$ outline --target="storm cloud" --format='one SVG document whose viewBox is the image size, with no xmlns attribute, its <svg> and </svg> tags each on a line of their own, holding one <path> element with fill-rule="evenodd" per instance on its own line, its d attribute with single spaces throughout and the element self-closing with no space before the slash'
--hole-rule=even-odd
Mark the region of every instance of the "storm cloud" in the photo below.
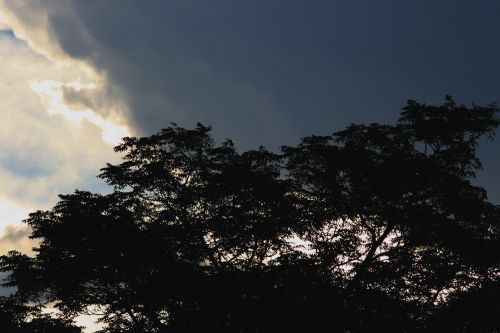
<svg viewBox="0 0 500 333">
<path fill-rule="evenodd" d="M 273 148 L 283 144 L 295 144 L 304 135 L 330 133 L 352 122 L 393 122 L 408 98 L 431 103 L 441 103 L 445 94 L 451 94 L 461 103 L 485 104 L 500 100 L 497 79 L 500 75 L 499 51 L 500 23 L 500 2 L 486 0 L 474 2 L 458 0 L 406 2 L 392 0 L 376 1 L 289 1 L 267 0 L 237 1 L 227 0 L 211 1 L 199 0 L 177 1 L 153 0 L 62 1 L 52 0 L 4 0 L 2 8 L 13 23 L 14 31 L 47 57 L 77 61 L 87 64 L 105 80 L 105 93 L 108 99 L 120 99 L 126 106 L 121 111 L 135 134 L 148 135 L 173 122 L 189 127 L 197 122 L 212 125 L 218 138 L 232 137 L 243 149 L 264 144 Z M 96 98 L 66 90 L 66 101 L 95 107 Z M 499 166 L 498 161 L 490 157 L 484 165 Z M 486 156 L 492 156 L 492 149 L 498 150 L 498 145 L 487 148 Z M 99 98 L 102 106 L 106 99 Z"/>
</svg>

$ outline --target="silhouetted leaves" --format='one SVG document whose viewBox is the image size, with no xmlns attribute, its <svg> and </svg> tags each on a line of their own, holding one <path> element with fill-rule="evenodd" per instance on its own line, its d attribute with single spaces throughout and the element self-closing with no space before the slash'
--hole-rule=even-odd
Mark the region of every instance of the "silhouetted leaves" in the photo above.
<svg viewBox="0 0 500 333">
<path fill-rule="evenodd" d="M 0 326 L 2 332 L 15 333 L 81 333 L 81 328 L 75 326 L 68 320 L 54 318 L 47 314 L 43 314 L 37 306 L 29 306 L 21 304 L 15 301 L 15 298 L 0 297 Z"/>
<path fill-rule="evenodd" d="M 19 288 L 13 297 L 24 304 L 53 303 L 67 319 L 89 311 L 101 312 L 106 332 L 167 332 L 205 331 L 232 332 L 305 331 L 358 332 L 470 331 L 493 332 L 498 328 L 498 309 L 489 293 L 496 292 L 499 281 L 500 208 L 487 201 L 485 190 L 470 183 L 481 163 L 475 153 L 481 136 L 492 137 L 499 122 L 496 106 L 466 108 L 448 97 L 444 105 L 436 107 L 409 101 L 396 125 L 352 125 L 332 135 L 306 137 L 297 147 L 283 147 L 280 154 L 262 148 L 239 153 L 230 140 L 216 146 L 207 127 L 200 125 L 189 131 L 174 125 L 148 138 L 126 138 L 115 150 L 123 154 L 123 163 L 105 167 L 100 175 L 114 190 L 110 195 L 81 192 L 62 196 L 53 210 L 34 212 L 26 222 L 32 227 L 32 237 L 40 241 L 34 259 L 13 251 L 1 259 L 1 270 L 11 273 L 5 284 Z"/>
</svg>

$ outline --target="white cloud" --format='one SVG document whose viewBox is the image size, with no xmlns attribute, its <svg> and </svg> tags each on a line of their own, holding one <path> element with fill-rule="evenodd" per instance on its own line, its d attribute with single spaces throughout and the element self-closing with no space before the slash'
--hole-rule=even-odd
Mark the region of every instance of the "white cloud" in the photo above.
<svg viewBox="0 0 500 333">
<path fill-rule="evenodd" d="M 6 198 L 0 196 L 0 237 L 5 234 L 5 230 L 1 229 L 10 225 L 17 224 L 24 219 L 26 219 L 31 210 L 27 207 L 14 202 Z M 4 247 L 1 240 L 0 242 L 0 247 Z"/>
<path fill-rule="evenodd" d="M 37 53 L 25 43 L 13 37 L 11 33 L 0 33 L 0 117 L 0 255 L 12 250 L 17 250 L 27 254 L 32 254 L 32 248 L 37 242 L 28 238 L 30 231 L 29 227 L 20 223 L 31 212 L 38 209 L 47 209 L 58 200 L 57 194 L 71 192 L 76 188 L 98 190 L 104 185 L 94 177 L 107 161 L 112 162 L 118 159 L 111 146 L 122 136 L 130 134 L 120 114 L 121 102 L 107 99 L 102 93 L 102 87 L 105 83 L 101 77 L 75 63 L 56 63 Z M 92 318 L 81 318 L 80 323 L 88 325 L 88 331 L 96 331 Z M 85 103 L 76 103 L 80 93 L 87 93 Z M 73 92 L 73 103 L 69 103 L 65 95 Z M 99 115 L 92 107 L 104 109 Z"/>
<path fill-rule="evenodd" d="M 95 175 L 107 160 L 116 158 L 112 152 L 112 144 L 116 143 L 117 136 L 128 134 L 126 127 L 96 114 L 93 110 L 87 109 L 80 113 L 65 105 L 61 95 L 61 88 L 67 85 L 75 86 L 74 82 L 93 82 L 94 78 L 88 76 L 76 67 L 61 67 L 36 54 L 25 44 L 9 36 L 2 36 L 0 40 L 0 60 L 4 65 L 0 67 L 0 193 L 10 200 L 16 201 L 32 206 L 36 204 L 45 207 L 57 199 L 56 194 L 69 191 L 79 186 L 96 186 Z M 46 91 L 43 87 L 44 81 L 48 86 Z M 38 90 L 36 94 L 32 89 Z"/>
<path fill-rule="evenodd" d="M 123 137 L 130 135 L 128 128 L 126 126 L 117 124 L 111 120 L 107 120 L 100 116 L 93 110 L 88 108 L 76 110 L 70 105 L 67 104 L 64 98 L 64 88 L 71 88 L 78 92 L 82 90 L 92 89 L 96 89 L 96 85 L 93 83 L 70 82 L 66 83 L 52 80 L 45 80 L 41 81 L 31 80 L 29 84 L 30 89 L 38 95 L 44 103 L 48 111 L 49 115 L 61 115 L 67 120 L 81 128 L 83 121 L 87 121 L 92 124 L 100 128 L 102 132 L 102 138 L 106 143 L 115 145 L 119 143 Z"/>
<path fill-rule="evenodd" d="M 8 24 L 8 20 L 3 13 L 0 12 L 0 31 L 6 30 L 10 30 L 10 25 Z"/>
<path fill-rule="evenodd" d="M 3 27 L 10 29 L 15 33 L 16 37 L 27 42 L 31 49 L 49 59 L 54 63 L 63 64 L 75 63 L 77 60 L 70 57 L 64 52 L 54 38 L 53 32 L 50 26 L 49 12 L 45 10 L 43 2 L 28 0 L 18 0 L 14 1 L 6 0 L 0 0 L 0 21 Z M 69 13 L 70 7 L 68 3 L 58 1 L 58 5 L 59 9 Z M 87 67 L 85 71 L 92 71 L 91 67 Z M 81 62 L 80 66 L 85 66 L 85 63 Z"/>
<path fill-rule="evenodd" d="M 105 76 L 99 75 L 84 63 L 70 58 L 61 53 L 56 43 L 51 42 L 50 34 L 43 29 L 35 31 L 15 23 L 15 17 L 3 15 L 0 11 L 0 30 L 8 30 L 13 26 L 16 35 L 27 39 L 28 44 L 12 37 L 11 33 L 0 33 L 0 120 L 0 255 L 15 250 L 31 255 L 36 242 L 28 238 L 30 231 L 29 227 L 20 223 L 31 211 L 48 208 L 57 201 L 57 194 L 70 192 L 75 188 L 98 190 L 102 185 L 95 178 L 96 173 L 107 162 L 117 161 L 117 157 L 111 148 L 124 136 L 131 135 L 123 117 L 125 106 L 119 98 L 107 93 Z M 99 327 L 92 316 L 80 316 L 77 323 L 86 326 L 86 332 L 96 331 Z M 34 19 L 44 22 L 43 15 Z M 32 38 L 26 38 L 28 30 Z M 32 40 L 37 40 L 42 46 L 36 44 Z M 2 288 L 1 293 L 9 292 Z"/>
<path fill-rule="evenodd" d="M 30 233 L 30 228 L 26 226 L 12 225 L 8 225 L 4 230 L 3 234 L 0 238 L 0 255 L 3 255 L 12 250 L 16 250 L 29 255 L 33 255 L 32 248 L 36 246 L 36 242 L 28 237 Z"/>
<path fill-rule="evenodd" d="M 30 229 L 20 223 L 31 211 L 48 208 L 58 200 L 57 194 L 71 192 L 75 189 L 103 190 L 104 186 L 95 176 L 106 163 L 116 161 L 118 157 L 111 148 L 123 136 L 129 134 L 126 126 L 120 118 L 120 103 L 108 100 L 105 104 L 98 99 L 105 99 L 101 91 L 104 80 L 98 76 L 75 65 L 56 63 L 36 53 L 25 43 L 13 37 L 11 33 L 0 33 L 0 116 L 0 252 L 4 253 L 11 249 L 30 253 L 33 242 L 27 238 Z M 91 94 L 87 96 L 93 107 L 102 107 L 106 109 L 101 115 L 87 105 L 68 105 L 65 98 L 65 89 L 69 89 L 76 94 L 92 90 Z"/>
</svg>

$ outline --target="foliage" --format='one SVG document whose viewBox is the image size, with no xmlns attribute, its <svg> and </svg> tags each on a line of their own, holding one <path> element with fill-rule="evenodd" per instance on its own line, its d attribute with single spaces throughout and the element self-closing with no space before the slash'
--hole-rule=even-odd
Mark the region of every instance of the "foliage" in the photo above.
<svg viewBox="0 0 500 333">
<path fill-rule="evenodd" d="M 75 326 L 68 320 L 54 318 L 47 314 L 43 314 L 38 306 L 30 306 L 17 303 L 14 298 L 0 297 L 0 325 L 2 332 L 15 333 L 81 333 L 81 329 Z"/>
<path fill-rule="evenodd" d="M 487 313 L 488 320 L 467 309 L 499 286 L 500 207 L 488 202 L 485 190 L 470 183 L 481 164 L 475 152 L 482 136 L 492 139 L 499 122 L 496 105 L 464 107 L 448 97 L 442 106 L 429 106 L 409 100 L 396 125 L 352 125 L 332 135 L 307 137 L 296 147 L 285 146 L 278 154 L 262 148 L 239 153 L 230 140 L 216 146 L 208 128 L 200 124 L 190 131 L 174 125 L 150 137 L 126 138 L 114 149 L 124 155 L 122 164 L 106 166 L 99 176 L 115 189 L 110 195 L 77 191 L 62 198 L 52 210 L 32 213 L 27 221 L 40 244 L 33 259 L 14 251 L 1 258 L 1 270 L 11 273 L 5 283 L 18 288 L 15 298 L 24 302 L 41 301 L 54 304 L 67 319 L 89 311 L 100 312 L 106 327 L 102 332 L 175 332 L 198 331 L 238 332 L 277 331 L 319 331 L 326 327 L 333 332 L 344 332 L 481 331 L 476 324 L 483 321 L 482 333 L 498 330 L 498 306 Z"/>
</svg>

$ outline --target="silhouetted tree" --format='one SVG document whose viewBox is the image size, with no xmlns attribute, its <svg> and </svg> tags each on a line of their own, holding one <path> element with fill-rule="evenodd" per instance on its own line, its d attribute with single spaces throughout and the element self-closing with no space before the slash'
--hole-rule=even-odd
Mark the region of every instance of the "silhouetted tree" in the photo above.
<svg viewBox="0 0 500 333">
<path fill-rule="evenodd" d="M 100 313 L 107 327 L 102 332 L 167 332 L 206 331 L 229 332 L 302 331 L 360 332 L 463 331 L 474 331 L 481 321 L 484 333 L 498 331 L 498 306 L 483 316 L 470 312 L 464 317 L 467 307 L 481 302 L 488 289 L 499 284 L 500 208 L 488 201 L 485 190 L 470 183 L 481 163 L 475 151 L 482 136 L 492 138 L 500 122 L 496 105 L 464 107 L 448 97 L 443 106 L 429 106 L 409 100 L 396 125 L 353 125 L 332 135 L 306 137 L 297 147 L 283 147 L 280 154 L 262 148 L 239 153 L 230 140 L 216 146 L 207 127 L 200 125 L 190 131 L 174 125 L 148 138 L 126 138 L 115 150 L 123 154 L 123 163 L 103 168 L 100 177 L 115 189 L 110 195 L 81 192 L 60 196 L 61 200 L 52 210 L 34 212 L 26 221 L 32 228 L 32 237 L 40 241 L 33 258 L 13 251 L 1 259 L 1 270 L 11 273 L 5 284 L 17 287 L 16 299 L 27 304 L 34 301 L 54 304 L 67 319 L 86 312 Z M 451 316 L 457 320 L 441 320 Z"/>
<path fill-rule="evenodd" d="M 16 303 L 15 298 L 0 297 L 0 327 L 2 332 L 13 333 L 81 333 L 81 329 L 73 325 L 71 321 L 53 317 L 48 314 L 43 314 L 39 307 Z"/>
<path fill-rule="evenodd" d="M 429 325 L 432 330 L 438 332 L 491 332 L 498 332 L 500 325 L 500 285 L 497 279 L 495 282 L 486 282 L 480 287 L 460 292 L 453 294 L 442 308 L 437 308 L 435 312 L 429 321 Z"/>
</svg>

